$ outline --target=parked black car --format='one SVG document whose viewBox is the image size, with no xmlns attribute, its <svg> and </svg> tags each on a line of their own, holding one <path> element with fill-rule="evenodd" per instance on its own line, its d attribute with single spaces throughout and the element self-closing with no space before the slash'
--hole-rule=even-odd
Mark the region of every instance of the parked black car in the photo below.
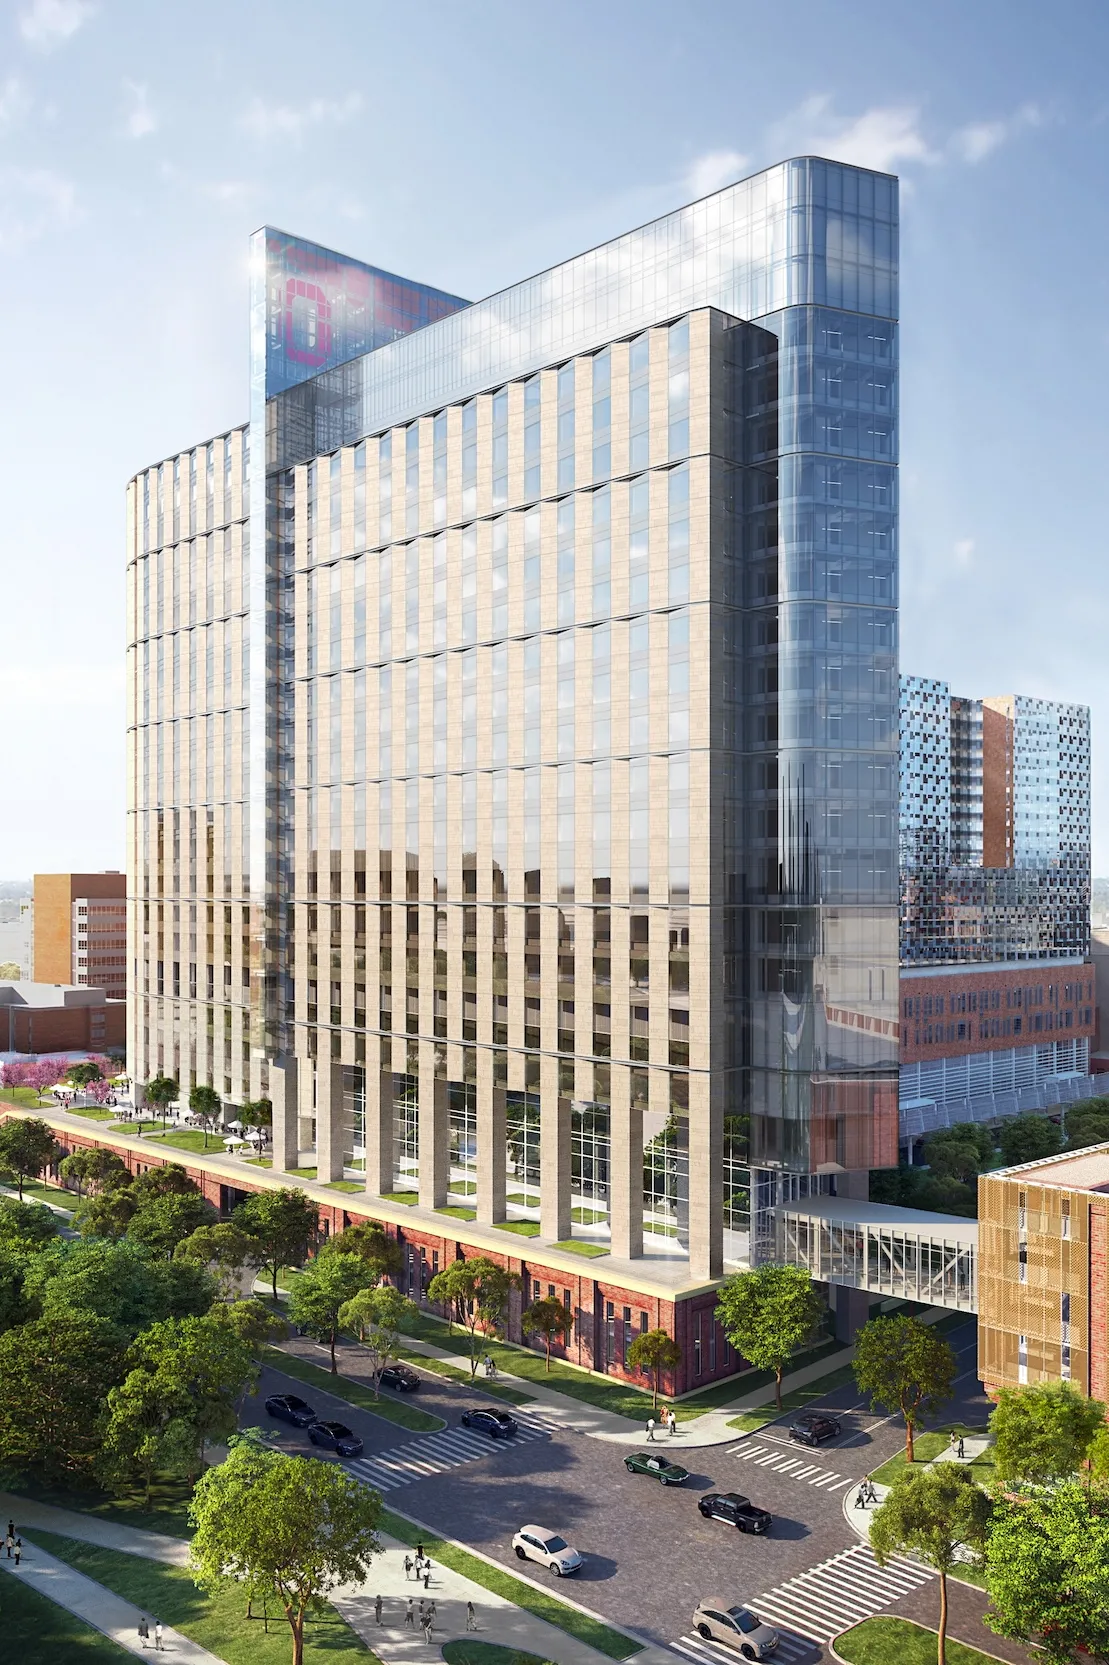
<svg viewBox="0 0 1109 1665">
<path fill-rule="evenodd" d="M 308 1435 L 313 1444 L 335 1451 L 339 1456 L 352 1457 L 361 1454 L 364 1448 L 363 1439 L 339 1421 L 315 1421 L 308 1427 Z"/>
<path fill-rule="evenodd" d="M 421 1381 L 419 1375 L 406 1364 L 398 1362 L 386 1365 L 381 1374 L 381 1384 L 400 1392 L 410 1392 L 420 1389 Z"/>
<path fill-rule="evenodd" d="M 788 1432 L 790 1438 L 811 1447 L 815 1447 L 824 1441 L 838 1437 L 842 1431 L 841 1424 L 835 1417 L 818 1413 L 808 1413 L 797 1416 L 789 1425 Z"/>
<path fill-rule="evenodd" d="M 487 1407 L 464 1410 L 459 1421 L 465 1426 L 484 1432 L 495 1439 L 512 1437 L 518 1430 L 518 1421 L 507 1412 Z"/>
<path fill-rule="evenodd" d="M 709 1493 L 699 1499 L 698 1508 L 702 1517 L 721 1520 L 746 1533 L 765 1534 L 772 1523 L 772 1515 L 767 1511 L 754 1505 L 747 1497 L 737 1493 Z"/>
<path fill-rule="evenodd" d="M 294 1394 L 269 1396 L 264 1403 L 268 1415 L 298 1427 L 306 1427 L 316 1420 L 316 1412 L 306 1401 Z"/>
</svg>

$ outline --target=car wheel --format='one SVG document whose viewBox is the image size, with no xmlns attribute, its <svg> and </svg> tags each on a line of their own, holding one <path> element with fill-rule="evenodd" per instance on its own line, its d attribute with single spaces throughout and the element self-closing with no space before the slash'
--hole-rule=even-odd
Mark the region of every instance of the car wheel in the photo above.
<svg viewBox="0 0 1109 1665">
<path fill-rule="evenodd" d="M 558 1563 L 554 1563 L 551 1569 L 557 1578 L 562 1576 L 562 1568 Z"/>
<path fill-rule="evenodd" d="M 712 1634 L 710 1627 L 705 1624 L 700 1624 L 697 1626 L 698 1634 L 705 1639 L 712 1639 Z"/>
<path fill-rule="evenodd" d="M 754 1660 L 757 1656 L 755 1650 L 749 1645 L 744 1645 L 741 1649 L 742 1658 L 749 1660 Z"/>
<path fill-rule="evenodd" d="M 660 1476 L 660 1482 L 663 1486 L 667 1486 L 670 1483 L 667 1477 L 663 1476 Z"/>
<path fill-rule="evenodd" d="M 625 1465 L 626 1470 L 629 1474 L 634 1473 L 634 1469 L 632 1464 L 626 1460 Z"/>
<path fill-rule="evenodd" d="M 522 1560 L 526 1559 L 526 1554 L 522 1547 L 516 1545 L 515 1550 L 516 1557 Z"/>
</svg>

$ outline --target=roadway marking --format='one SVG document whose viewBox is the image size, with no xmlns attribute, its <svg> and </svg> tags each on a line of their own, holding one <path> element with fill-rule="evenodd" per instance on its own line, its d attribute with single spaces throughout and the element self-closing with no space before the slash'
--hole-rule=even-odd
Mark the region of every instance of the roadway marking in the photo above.
<svg viewBox="0 0 1109 1665">
<path fill-rule="evenodd" d="M 813 1641 L 825 1645 L 846 1629 L 898 1602 L 907 1594 L 935 1579 L 934 1571 L 905 1557 L 891 1557 L 886 1566 L 880 1568 L 869 1545 L 857 1544 L 751 1601 L 751 1609 L 766 1622 L 788 1625 Z"/>
<path fill-rule="evenodd" d="M 844 1478 L 839 1472 L 828 1470 L 816 1465 L 799 1466 L 800 1459 L 783 1457 L 778 1450 L 769 1450 L 763 1445 L 747 1443 L 729 1449 L 726 1454 L 736 1456 L 742 1461 L 752 1462 L 757 1466 L 781 1473 L 792 1479 L 805 1480 L 807 1484 L 823 1489 L 828 1488 L 835 1489 L 855 1483 L 850 1477 Z"/>
</svg>

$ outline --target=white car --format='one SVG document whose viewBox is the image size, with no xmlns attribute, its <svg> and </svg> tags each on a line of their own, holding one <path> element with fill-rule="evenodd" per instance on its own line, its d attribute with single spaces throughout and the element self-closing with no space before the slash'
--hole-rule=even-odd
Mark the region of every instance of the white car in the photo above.
<svg viewBox="0 0 1109 1665">
<path fill-rule="evenodd" d="M 693 1617 L 693 1623 L 701 1638 L 723 1642 L 737 1649 L 743 1658 L 750 1660 L 762 1660 L 775 1651 L 779 1643 L 779 1634 L 774 1628 L 764 1623 L 749 1609 L 737 1605 L 727 1606 L 722 1603 L 706 1600 L 699 1603 Z"/>
<path fill-rule="evenodd" d="M 558 1576 L 563 1576 L 577 1571 L 583 1564 L 583 1557 L 558 1534 L 534 1525 L 526 1525 L 513 1536 L 512 1546 L 518 1558 L 536 1561 Z"/>
</svg>

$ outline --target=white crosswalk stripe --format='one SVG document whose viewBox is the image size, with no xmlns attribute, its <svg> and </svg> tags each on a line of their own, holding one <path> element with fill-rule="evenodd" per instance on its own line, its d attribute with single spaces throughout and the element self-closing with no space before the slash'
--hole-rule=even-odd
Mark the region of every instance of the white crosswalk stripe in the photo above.
<svg viewBox="0 0 1109 1665">
<path fill-rule="evenodd" d="M 460 1426 L 380 1452 L 346 1460 L 344 1466 L 357 1478 L 367 1482 L 381 1492 L 415 1482 L 497 1453 L 506 1447 L 548 1438 L 558 1425 L 537 1415 L 517 1415 L 518 1432 L 508 1441 L 493 1440 L 486 1434 Z"/>
<path fill-rule="evenodd" d="M 905 1557 L 893 1557 L 884 1568 L 879 1566 L 869 1546 L 859 1543 L 749 1602 L 753 1611 L 776 1627 L 787 1626 L 804 1636 L 825 1644 L 850 1627 L 900 1601 L 905 1595 L 935 1579 L 934 1571 Z"/>
<path fill-rule="evenodd" d="M 855 1483 L 852 1478 L 813 1464 L 806 1464 L 803 1458 L 785 1455 L 780 1448 L 775 1449 L 751 1442 L 744 1442 L 728 1449 L 726 1454 L 799 1480 L 804 1479 L 808 1484 L 831 1491 L 837 1491 Z"/>
<path fill-rule="evenodd" d="M 701 1638 L 695 1631 L 669 1643 L 669 1647 L 696 1665 L 739 1665 L 739 1654 L 725 1644 Z M 805 1662 L 814 1660 L 817 1650 L 812 1640 L 775 1625 L 779 1632 L 779 1644 L 771 1658 L 785 1665 L 801 1665 Z"/>
</svg>

